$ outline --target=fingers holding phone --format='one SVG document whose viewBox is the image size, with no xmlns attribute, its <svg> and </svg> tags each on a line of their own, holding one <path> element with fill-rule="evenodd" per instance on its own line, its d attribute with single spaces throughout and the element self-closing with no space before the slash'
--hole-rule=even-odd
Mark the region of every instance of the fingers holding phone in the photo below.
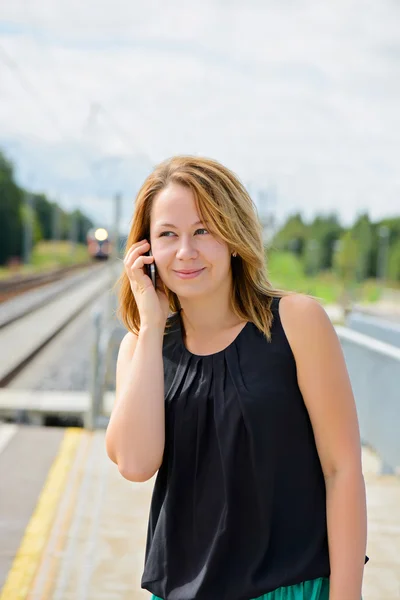
<svg viewBox="0 0 400 600">
<path fill-rule="evenodd" d="M 132 292 L 135 293 L 138 287 L 145 286 L 147 283 L 147 267 L 154 259 L 148 253 L 150 245 L 145 239 L 143 241 L 133 244 L 126 254 L 124 261 L 125 270 L 132 287 L 134 285 L 135 289 L 132 288 Z"/>
<path fill-rule="evenodd" d="M 146 266 L 147 274 L 151 280 L 155 289 L 156 287 L 157 289 L 156 280 L 157 275 L 156 270 L 156 266 L 154 260 L 152 260 L 154 261 Z M 152 255 L 151 248 L 147 254 L 150 257 L 154 256 Z"/>
<path fill-rule="evenodd" d="M 133 295 L 137 304 L 140 316 L 141 324 L 162 324 L 164 327 L 169 311 L 169 304 L 165 292 L 156 287 L 157 274 L 150 246 L 146 239 L 133 245 L 126 254 L 124 261 L 125 271 L 128 277 Z"/>
</svg>

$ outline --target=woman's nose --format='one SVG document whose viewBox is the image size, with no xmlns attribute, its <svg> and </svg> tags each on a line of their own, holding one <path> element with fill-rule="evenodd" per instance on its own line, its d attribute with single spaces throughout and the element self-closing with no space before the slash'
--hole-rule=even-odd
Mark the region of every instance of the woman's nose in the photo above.
<svg viewBox="0 0 400 600">
<path fill-rule="evenodd" d="M 191 237 L 189 238 L 182 236 L 179 242 L 179 246 L 177 252 L 177 258 L 184 260 L 195 258 L 197 254 L 197 251 L 194 245 Z"/>
</svg>

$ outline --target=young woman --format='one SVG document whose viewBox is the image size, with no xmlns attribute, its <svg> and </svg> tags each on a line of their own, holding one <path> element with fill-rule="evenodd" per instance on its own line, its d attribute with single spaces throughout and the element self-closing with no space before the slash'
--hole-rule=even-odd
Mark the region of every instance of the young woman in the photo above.
<svg viewBox="0 0 400 600">
<path fill-rule="evenodd" d="M 340 344 L 330 321 L 320 304 L 308 296 L 275 290 L 267 278 L 261 230 L 252 201 L 234 174 L 214 160 L 183 156 L 170 159 L 157 167 L 139 191 L 128 241 L 120 292 L 121 316 L 129 331 L 122 341 L 118 358 L 116 401 L 106 434 L 107 453 L 127 480 L 146 481 L 158 471 L 151 504 L 142 587 L 164 600 L 360 600 L 366 541 L 366 508 L 359 433 L 354 400 Z M 157 290 L 147 274 L 147 266 L 154 262 L 157 269 Z"/>
</svg>

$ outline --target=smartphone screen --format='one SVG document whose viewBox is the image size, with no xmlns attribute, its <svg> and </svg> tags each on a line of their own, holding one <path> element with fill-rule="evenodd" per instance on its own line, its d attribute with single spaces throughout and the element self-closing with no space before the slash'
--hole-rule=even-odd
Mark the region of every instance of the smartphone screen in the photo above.
<svg viewBox="0 0 400 600">
<path fill-rule="evenodd" d="M 150 278 L 152 282 L 154 287 L 156 287 L 156 267 L 154 262 L 149 265 L 147 265 L 147 273 Z M 148 253 L 148 256 L 152 256 L 151 249 Z"/>
</svg>

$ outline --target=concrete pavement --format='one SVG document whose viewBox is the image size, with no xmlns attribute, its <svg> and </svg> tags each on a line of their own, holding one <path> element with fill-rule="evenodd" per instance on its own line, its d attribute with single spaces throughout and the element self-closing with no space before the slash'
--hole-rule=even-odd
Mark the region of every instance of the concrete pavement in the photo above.
<svg viewBox="0 0 400 600">
<path fill-rule="evenodd" d="M 367 492 L 368 516 L 368 546 L 367 553 L 370 559 L 365 568 L 363 600 L 400 600 L 400 476 L 378 475 L 381 467 L 378 457 L 370 450 L 363 448 L 363 468 Z"/>
<path fill-rule="evenodd" d="M 37 564 L 32 566 L 29 561 L 34 555 L 25 550 L 23 540 L 16 559 L 17 567 L 11 570 L 0 600 L 30 599 L 34 600 L 138 600 L 150 597 L 147 592 L 140 589 L 149 505 L 154 479 L 145 483 L 130 483 L 121 477 L 116 467 L 106 456 L 104 442 L 104 431 L 89 432 L 81 430 L 75 436 L 73 455 L 70 442 L 57 458 L 57 468 L 50 472 L 31 521 L 27 528 L 34 540 L 45 539 Z M 369 449 L 363 449 L 364 471 L 367 485 L 369 528 L 368 553 L 370 560 L 365 569 L 364 600 L 395 600 L 400 598 L 400 477 L 379 475 L 379 460 Z M 49 531 L 42 527 L 41 521 L 52 519 Z M 22 573 L 37 573 L 28 580 Z M 23 582 L 29 593 L 18 589 Z M 67 461 L 62 457 L 65 452 L 70 453 Z M 25 547 L 30 547 L 27 539 Z"/>
</svg>

